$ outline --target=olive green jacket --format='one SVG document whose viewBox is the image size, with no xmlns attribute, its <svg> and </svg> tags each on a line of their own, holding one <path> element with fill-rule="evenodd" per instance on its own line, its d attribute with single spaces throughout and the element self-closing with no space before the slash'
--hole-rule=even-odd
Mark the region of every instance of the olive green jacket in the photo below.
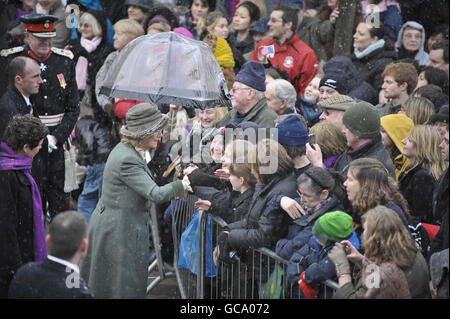
<svg viewBox="0 0 450 319">
<path fill-rule="evenodd" d="M 252 108 L 244 119 L 244 121 L 248 121 L 253 122 L 262 128 L 275 128 L 275 121 L 278 117 L 276 113 L 267 105 L 266 98 L 263 98 Z M 233 122 L 238 111 L 234 108 L 228 112 L 221 121 L 217 122 L 215 126 L 218 127 L 222 127 L 227 125 Z"/>
<path fill-rule="evenodd" d="M 102 194 L 99 202 L 90 219 L 88 230 L 89 245 L 86 258 L 82 260 L 80 267 L 81 275 L 96 298 L 145 298 L 147 284 L 149 256 L 149 209 L 152 203 L 162 203 L 184 194 L 184 189 L 181 181 L 174 182 L 160 187 L 156 184 L 146 163 L 139 154 L 131 145 L 119 143 L 109 155 L 104 172 Z"/>
</svg>

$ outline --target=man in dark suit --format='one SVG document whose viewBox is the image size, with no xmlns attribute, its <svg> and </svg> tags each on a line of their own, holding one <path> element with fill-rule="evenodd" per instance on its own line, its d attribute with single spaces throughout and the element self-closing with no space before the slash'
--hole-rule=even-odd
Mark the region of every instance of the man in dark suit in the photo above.
<svg viewBox="0 0 450 319">
<path fill-rule="evenodd" d="M 0 104 L 0 139 L 1 139 L 10 119 L 17 114 L 26 115 L 24 114 L 29 114 L 33 115 L 33 108 L 30 99 L 30 95 L 39 93 L 39 88 L 43 81 L 41 77 L 41 71 L 39 66 L 35 60 L 27 57 L 20 56 L 15 58 L 9 63 L 8 70 L 9 84 L 5 94 L 1 97 Z"/>
<path fill-rule="evenodd" d="M 85 257 L 88 245 L 87 232 L 87 224 L 83 215 L 74 211 L 68 211 L 59 214 L 55 217 L 49 227 L 49 232 L 46 239 L 49 254 L 45 260 L 41 262 L 35 262 L 29 263 L 19 268 L 11 283 L 9 290 L 8 297 L 12 299 L 91 299 L 93 296 L 85 282 L 80 276 L 78 265 L 81 259 Z"/>
</svg>

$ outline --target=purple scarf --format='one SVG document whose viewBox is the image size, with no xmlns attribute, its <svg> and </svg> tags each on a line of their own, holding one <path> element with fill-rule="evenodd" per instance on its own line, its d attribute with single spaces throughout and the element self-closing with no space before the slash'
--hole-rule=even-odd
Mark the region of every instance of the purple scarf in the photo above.
<svg viewBox="0 0 450 319">
<path fill-rule="evenodd" d="M 32 166 L 32 158 L 17 155 L 6 143 L 2 142 L 0 146 L 3 150 L 0 154 L 0 170 L 22 170 L 30 182 L 32 186 L 33 213 L 34 225 L 34 253 L 35 261 L 41 261 L 45 259 L 47 255 L 46 249 L 44 224 L 42 206 L 40 194 L 36 183 L 30 173 L 30 170 Z"/>
</svg>

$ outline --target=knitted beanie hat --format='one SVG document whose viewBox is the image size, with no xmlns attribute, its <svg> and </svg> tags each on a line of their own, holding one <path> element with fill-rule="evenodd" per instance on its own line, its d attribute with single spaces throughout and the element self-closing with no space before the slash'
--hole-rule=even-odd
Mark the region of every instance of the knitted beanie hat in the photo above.
<svg viewBox="0 0 450 319">
<path fill-rule="evenodd" d="M 242 83 L 250 87 L 263 92 L 266 90 L 265 79 L 265 71 L 264 67 L 261 63 L 254 61 L 249 61 L 244 64 L 235 78 L 235 81 Z"/>
<path fill-rule="evenodd" d="M 335 73 L 329 73 L 324 75 L 320 82 L 319 87 L 326 86 L 334 89 L 340 94 L 341 94 L 345 95 L 349 93 L 349 89 L 347 84 L 345 78 L 339 74 Z"/>
<path fill-rule="evenodd" d="M 195 38 L 189 30 L 183 27 L 176 27 L 178 28 L 174 28 L 173 31 L 174 32 L 181 35 L 188 37 L 188 38 L 195 39 Z"/>
<path fill-rule="evenodd" d="M 375 138 L 380 131 L 380 117 L 377 110 L 369 103 L 361 101 L 356 103 L 348 108 L 344 113 L 342 121 L 346 128 L 350 130 L 355 136 L 362 138 L 368 138 L 370 139 Z"/>
<path fill-rule="evenodd" d="M 335 212 L 330 212 L 323 215 L 316 221 L 312 229 L 314 235 L 320 242 L 324 244 L 328 241 L 339 241 L 348 238 L 352 234 L 353 230 L 352 217 L 348 214 L 342 211 L 333 211 Z"/>
<path fill-rule="evenodd" d="M 147 27 L 155 23 L 164 23 L 170 26 L 170 23 L 164 16 L 160 15 L 156 15 L 148 22 Z"/>
<path fill-rule="evenodd" d="M 123 136 L 134 139 L 141 140 L 151 136 L 156 133 L 163 128 L 167 121 L 168 117 L 160 112 L 158 108 L 155 104 L 151 103 L 140 103 L 131 108 L 126 114 L 126 122 L 119 131 Z"/>
<path fill-rule="evenodd" d="M 344 111 L 348 109 L 348 107 L 356 103 L 357 102 L 350 97 L 346 95 L 344 95 L 338 94 L 325 99 L 320 101 L 317 103 L 317 107 L 322 108 L 339 110 Z"/>
<path fill-rule="evenodd" d="M 308 143 L 308 133 L 303 123 L 297 115 L 291 115 L 279 123 L 276 127 L 278 130 L 278 141 L 281 145 L 298 146 L 302 146 Z"/>
</svg>

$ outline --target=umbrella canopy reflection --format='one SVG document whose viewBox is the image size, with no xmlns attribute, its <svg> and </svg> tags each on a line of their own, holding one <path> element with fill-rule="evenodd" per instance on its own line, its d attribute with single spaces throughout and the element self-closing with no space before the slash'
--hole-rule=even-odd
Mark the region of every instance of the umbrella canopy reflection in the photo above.
<svg viewBox="0 0 450 319">
<path fill-rule="evenodd" d="M 175 104 L 183 106 L 191 106 L 203 109 L 212 107 L 225 106 L 231 107 L 230 97 L 223 73 L 214 55 L 206 43 L 188 38 L 173 32 L 164 32 L 151 35 L 145 35 L 137 38 L 129 43 L 122 49 L 112 65 L 101 88 L 100 93 L 113 97 L 152 102 L 159 104 Z"/>
</svg>

